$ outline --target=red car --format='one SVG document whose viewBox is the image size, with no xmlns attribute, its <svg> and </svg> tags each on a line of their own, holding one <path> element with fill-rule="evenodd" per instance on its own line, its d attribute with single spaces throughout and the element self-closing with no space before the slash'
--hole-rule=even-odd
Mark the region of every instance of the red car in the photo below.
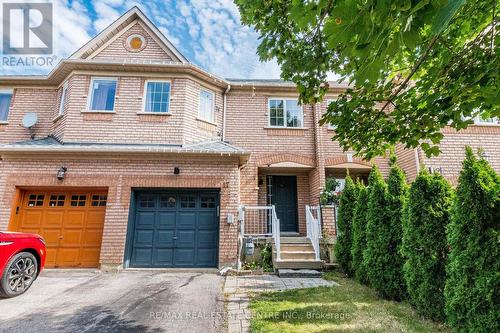
<svg viewBox="0 0 500 333">
<path fill-rule="evenodd" d="M 42 237 L 36 234 L 9 232 L 0 232 L 0 297 L 13 297 L 24 293 L 31 285 L 43 268 L 45 263 L 46 253 L 45 242 Z"/>
</svg>

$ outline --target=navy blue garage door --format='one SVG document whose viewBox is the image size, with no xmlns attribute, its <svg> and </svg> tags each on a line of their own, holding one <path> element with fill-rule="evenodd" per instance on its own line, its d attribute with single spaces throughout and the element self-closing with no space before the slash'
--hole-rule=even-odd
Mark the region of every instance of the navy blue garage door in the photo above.
<svg viewBox="0 0 500 333">
<path fill-rule="evenodd" d="M 133 228 L 129 249 L 130 267 L 217 267 L 218 259 L 218 235 L 219 231 L 218 212 L 218 192 L 199 190 L 195 191 L 166 191 L 162 192 L 142 191 L 135 191 L 135 210 L 131 228 Z"/>
</svg>

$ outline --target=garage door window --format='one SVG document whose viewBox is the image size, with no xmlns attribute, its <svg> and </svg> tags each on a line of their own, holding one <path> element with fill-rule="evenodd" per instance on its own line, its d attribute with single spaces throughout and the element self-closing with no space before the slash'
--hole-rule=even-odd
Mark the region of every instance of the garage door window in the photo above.
<svg viewBox="0 0 500 333">
<path fill-rule="evenodd" d="M 49 203 L 49 207 L 60 207 L 64 206 L 65 200 L 65 195 L 50 195 Z"/>
<path fill-rule="evenodd" d="M 91 205 L 94 207 L 101 207 L 106 206 L 107 200 L 107 195 L 93 195 Z"/>
<path fill-rule="evenodd" d="M 43 206 L 44 198 L 45 196 L 42 194 L 30 194 L 29 197 L 28 203 L 28 207 Z"/>
<path fill-rule="evenodd" d="M 180 202 L 181 208 L 195 208 L 196 206 L 196 201 L 194 196 L 181 196 L 181 198 Z"/>
<path fill-rule="evenodd" d="M 216 204 L 216 198 L 213 196 L 201 196 L 201 208 L 215 208 Z"/>
<path fill-rule="evenodd" d="M 155 197 L 151 195 L 142 195 L 140 198 L 139 202 L 139 206 L 142 208 L 155 208 L 155 203 L 156 205 L 155 198 Z"/>
<path fill-rule="evenodd" d="M 86 205 L 86 195 L 72 195 L 71 200 L 71 206 L 76 207 L 82 207 Z"/>
<path fill-rule="evenodd" d="M 163 208 L 175 208 L 176 206 L 176 197 L 174 196 L 169 196 L 163 195 L 161 196 L 160 197 L 160 207 Z"/>
</svg>

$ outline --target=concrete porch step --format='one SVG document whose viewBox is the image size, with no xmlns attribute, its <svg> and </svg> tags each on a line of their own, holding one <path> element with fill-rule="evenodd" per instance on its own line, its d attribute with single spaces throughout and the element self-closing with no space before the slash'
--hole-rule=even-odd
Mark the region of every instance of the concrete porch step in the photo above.
<svg viewBox="0 0 500 333">
<path fill-rule="evenodd" d="M 324 264 L 323 260 L 307 259 L 302 259 L 298 260 L 294 259 L 282 259 L 278 261 L 277 260 L 273 260 L 274 269 L 322 269 Z"/>
<path fill-rule="evenodd" d="M 306 237 L 280 237 L 280 239 L 281 245 L 286 244 L 298 244 L 296 243 L 303 244 L 311 244 L 309 239 Z"/>
<path fill-rule="evenodd" d="M 304 269 L 278 269 L 278 276 L 282 278 L 319 278 L 322 276 L 322 272 L 316 270 Z"/>
<path fill-rule="evenodd" d="M 304 252 L 313 251 L 314 253 L 314 249 L 312 245 L 312 244 L 308 243 L 310 244 L 281 244 L 281 251 L 297 251 Z"/>
<path fill-rule="evenodd" d="M 280 251 L 281 259 L 294 259 L 298 260 L 303 259 L 315 259 L 315 252 L 313 251 L 293 251 L 284 250 Z"/>
</svg>

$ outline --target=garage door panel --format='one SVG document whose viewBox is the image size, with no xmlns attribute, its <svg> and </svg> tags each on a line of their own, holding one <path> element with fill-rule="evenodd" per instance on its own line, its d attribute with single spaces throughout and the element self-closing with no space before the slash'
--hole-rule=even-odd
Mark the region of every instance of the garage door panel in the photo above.
<svg viewBox="0 0 500 333">
<path fill-rule="evenodd" d="M 148 230 L 136 230 L 135 236 L 134 239 L 134 245 L 137 246 L 143 247 L 144 246 L 152 246 L 153 244 L 154 231 L 155 230 L 152 229 Z"/>
<path fill-rule="evenodd" d="M 151 248 L 134 248 L 132 255 L 132 261 L 136 263 L 136 265 L 140 266 L 145 265 L 151 265 L 152 261 L 152 255 L 153 249 Z"/>
<path fill-rule="evenodd" d="M 197 261 L 200 266 L 204 266 L 208 265 L 216 260 L 217 260 L 217 250 L 212 248 L 213 249 L 198 249 L 196 253 L 197 259 Z"/>
<path fill-rule="evenodd" d="M 181 248 L 193 248 L 195 244 L 196 236 L 196 231 L 194 230 L 178 230 L 177 233 L 176 247 Z"/>
<path fill-rule="evenodd" d="M 196 227 L 196 217 L 197 213 L 195 212 L 191 212 L 181 211 L 180 213 L 179 211 L 179 216 L 176 224 L 176 228 L 181 229 L 191 229 Z"/>
<path fill-rule="evenodd" d="M 138 228 L 142 228 L 146 227 L 153 228 L 155 224 L 155 212 L 147 211 L 138 211 L 136 215 L 136 225 Z"/>
<path fill-rule="evenodd" d="M 81 191 L 76 194 L 59 189 L 39 191 L 23 191 L 18 224 L 18 231 L 32 232 L 40 234 L 46 240 L 47 254 L 46 267 L 98 267 L 100 251 L 105 214 L 107 195 L 103 192 L 97 192 L 93 193 Z M 91 205 L 90 199 L 93 194 L 97 195 L 96 205 Z"/>
<path fill-rule="evenodd" d="M 130 267 L 216 267 L 218 258 L 218 243 L 219 223 L 217 215 L 217 201 L 218 195 L 211 192 L 200 190 L 191 192 L 176 190 L 170 191 L 136 192 L 137 204 L 135 208 L 135 219 L 131 224 L 133 239 L 130 240 Z M 150 242 L 151 234 L 142 234 L 154 229 L 154 242 Z"/>
<path fill-rule="evenodd" d="M 213 212 L 200 212 L 198 218 L 198 228 L 201 229 L 213 229 L 217 227 L 214 225 L 213 221 L 215 217 Z"/>
<path fill-rule="evenodd" d="M 85 223 L 87 228 L 102 228 L 103 226 L 102 221 L 103 221 L 105 217 L 105 213 L 101 208 L 101 211 L 99 211 L 89 210 L 86 219 L 86 223 Z"/>
<path fill-rule="evenodd" d="M 165 229 L 174 229 L 176 224 L 176 212 L 174 211 L 170 211 L 164 212 L 166 211 L 159 211 L 157 217 L 157 221 L 156 225 L 158 228 Z"/>
<path fill-rule="evenodd" d="M 22 224 L 23 228 L 36 228 L 43 224 L 43 211 L 39 210 L 27 210 L 24 214 Z"/>
<path fill-rule="evenodd" d="M 175 233 L 174 230 L 158 230 L 157 233 L 157 242 L 153 245 L 162 247 L 164 246 L 169 247 L 173 247 L 174 243 L 174 237 Z"/>
<path fill-rule="evenodd" d="M 218 233 L 217 230 L 198 230 L 197 244 L 199 248 L 208 248 L 213 247 L 214 242 L 216 242 L 218 237 Z"/>
<path fill-rule="evenodd" d="M 76 267 L 80 265 L 78 264 L 81 264 L 79 255 L 80 249 L 78 248 L 60 248 L 57 252 L 57 258 L 56 267 Z"/>
<path fill-rule="evenodd" d="M 153 253 L 153 262 L 155 266 L 172 266 L 173 262 L 173 248 L 156 248 Z"/>
<path fill-rule="evenodd" d="M 83 228 L 85 225 L 86 218 L 85 214 L 86 212 L 79 209 L 75 211 L 73 210 L 68 210 L 66 216 L 64 223 L 65 227 L 70 227 Z"/>
<path fill-rule="evenodd" d="M 65 216 L 65 211 L 63 210 L 59 210 L 59 209 L 55 211 L 50 210 L 45 213 L 45 216 L 44 223 L 41 225 L 46 228 L 54 228 L 54 227 L 58 228 L 62 227 L 64 222 Z"/>
<path fill-rule="evenodd" d="M 187 267 L 194 266 L 195 264 L 195 250 L 191 248 L 189 249 L 180 249 L 178 248 L 174 250 L 174 262 L 175 266 L 180 267 Z"/>
</svg>

